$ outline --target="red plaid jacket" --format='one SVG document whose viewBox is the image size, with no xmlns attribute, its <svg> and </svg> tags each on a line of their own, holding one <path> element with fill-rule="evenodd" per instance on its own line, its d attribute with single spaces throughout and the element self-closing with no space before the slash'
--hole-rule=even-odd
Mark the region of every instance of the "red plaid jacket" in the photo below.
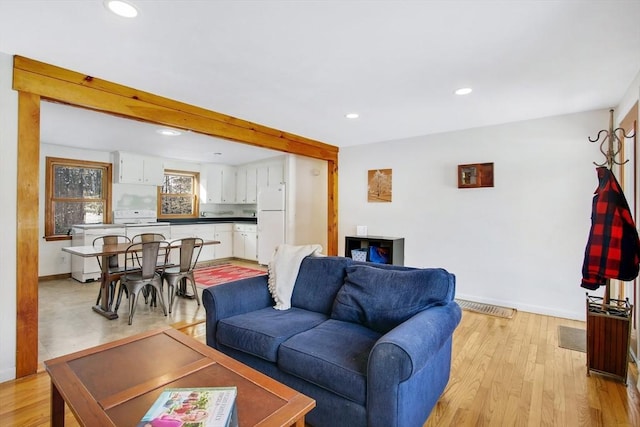
<svg viewBox="0 0 640 427">
<path fill-rule="evenodd" d="M 640 242 L 630 210 L 621 188 L 612 172 L 603 166 L 597 169 L 599 185 L 595 192 L 592 207 L 592 224 L 586 248 L 582 272 L 583 276 L 581 286 L 594 291 L 600 286 L 605 285 L 606 279 L 619 279 L 625 281 L 633 280 L 638 275 L 640 259 Z"/>
</svg>

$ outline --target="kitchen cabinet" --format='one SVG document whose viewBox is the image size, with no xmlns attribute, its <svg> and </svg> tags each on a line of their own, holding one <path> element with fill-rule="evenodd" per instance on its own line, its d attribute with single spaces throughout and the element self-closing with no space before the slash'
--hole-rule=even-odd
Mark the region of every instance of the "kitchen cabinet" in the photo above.
<svg viewBox="0 0 640 427">
<path fill-rule="evenodd" d="M 122 152 L 114 152 L 114 166 L 115 170 L 114 179 L 116 183 L 131 184 L 141 184 L 159 186 L 163 185 L 164 175 L 163 159 L 138 154 Z"/>
<path fill-rule="evenodd" d="M 284 166 L 282 161 L 276 163 L 263 165 L 258 166 L 257 170 L 256 185 L 258 193 L 261 189 L 270 188 L 275 188 L 279 186 L 284 180 Z"/>
<path fill-rule="evenodd" d="M 202 174 L 204 182 L 203 187 L 205 192 L 202 199 L 205 203 L 250 204 L 256 204 L 259 191 L 267 187 L 278 187 L 284 180 L 284 160 L 272 161 L 248 164 L 237 167 L 215 164 L 204 165 Z"/>
<path fill-rule="evenodd" d="M 206 166 L 204 173 L 205 177 L 206 203 L 235 203 L 236 199 L 236 168 L 232 166 L 213 164 Z"/>
<path fill-rule="evenodd" d="M 199 262 L 204 262 L 233 257 L 233 224 L 229 223 L 223 224 L 195 224 L 173 225 L 171 230 L 172 240 L 181 238 L 194 237 L 199 237 L 205 240 L 212 240 L 219 241 L 219 244 L 211 245 L 205 245 L 200 253 Z M 172 262 L 177 263 L 179 254 L 176 250 L 171 257 Z"/>
<path fill-rule="evenodd" d="M 264 166 L 260 166 L 257 168 L 256 179 L 256 185 L 258 193 L 261 189 L 262 189 L 267 187 L 269 182 L 269 167 L 265 165 Z"/>
<path fill-rule="evenodd" d="M 196 224 L 193 228 L 194 237 L 199 237 L 205 240 L 215 240 L 215 231 L 214 227 L 210 224 Z M 205 262 L 207 261 L 211 261 L 215 259 L 215 245 L 205 245 L 202 249 L 200 254 L 199 261 Z"/>
<path fill-rule="evenodd" d="M 257 261 L 257 225 L 251 224 L 234 224 L 233 239 L 233 257 L 254 261 Z"/>
<path fill-rule="evenodd" d="M 246 175 L 246 167 L 239 167 L 236 171 L 236 182 L 235 199 L 236 203 L 246 203 L 246 186 L 247 182 Z"/>
<path fill-rule="evenodd" d="M 171 240 L 192 237 L 198 237 L 204 240 L 215 240 L 215 230 L 213 224 L 187 224 L 183 225 L 171 225 Z M 201 251 L 197 262 L 205 262 L 215 260 L 215 245 L 204 245 Z M 179 262 L 179 250 L 172 250 L 170 256 L 170 262 L 178 264 Z"/>
<path fill-rule="evenodd" d="M 257 200 L 257 167 L 249 167 L 246 171 L 246 203 L 256 204 Z"/>
<path fill-rule="evenodd" d="M 72 246 L 91 246 L 96 238 L 109 235 L 125 236 L 125 226 L 118 224 L 81 224 L 72 226 Z M 101 269 L 96 257 L 89 258 L 72 255 L 71 260 L 71 277 L 80 282 L 99 281 L 101 276 Z M 119 258 L 119 265 L 124 265 L 124 255 Z"/>
<path fill-rule="evenodd" d="M 229 258 L 233 257 L 233 224 L 228 223 L 226 224 L 216 224 L 214 227 L 214 240 L 219 241 L 219 244 L 215 245 L 214 256 L 216 260 L 219 259 Z"/>
<path fill-rule="evenodd" d="M 280 186 L 284 181 L 284 165 L 282 161 L 281 161 L 276 164 L 268 165 L 268 187 L 273 188 Z"/>
<path fill-rule="evenodd" d="M 235 178 L 235 167 L 229 166 L 223 166 L 222 171 L 222 192 L 221 203 L 235 203 L 235 185 L 236 187 Z"/>
<path fill-rule="evenodd" d="M 257 201 L 257 167 L 253 166 L 242 166 L 237 169 L 236 178 L 236 203 L 242 203 L 255 204 Z"/>
</svg>

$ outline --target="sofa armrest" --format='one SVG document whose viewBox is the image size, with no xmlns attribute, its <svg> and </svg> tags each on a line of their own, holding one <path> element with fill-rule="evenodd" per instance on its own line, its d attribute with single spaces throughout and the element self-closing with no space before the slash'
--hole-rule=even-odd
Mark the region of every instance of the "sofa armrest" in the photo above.
<svg viewBox="0 0 640 427">
<path fill-rule="evenodd" d="M 371 350 L 368 363 L 367 384 L 367 417 L 371 425 L 392 426 L 413 425 L 418 422 L 423 423 L 448 382 L 450 371 L 452 334 L 461 320 L 461 309 L 454 301 L 446 305 L 433 307 L 417 314 L 381 337 Z"/>
<path fill-rule="evenodd" d="M 274 302 L 268 290 L 267 275 L 263 275 L 209 287 L 203 290 L 202 299 L 206 312 L 206 340 L 208 345 L 217 349 L 216 334 L 218 321 L 222 319 L 272 306 Z"/>
</svg>

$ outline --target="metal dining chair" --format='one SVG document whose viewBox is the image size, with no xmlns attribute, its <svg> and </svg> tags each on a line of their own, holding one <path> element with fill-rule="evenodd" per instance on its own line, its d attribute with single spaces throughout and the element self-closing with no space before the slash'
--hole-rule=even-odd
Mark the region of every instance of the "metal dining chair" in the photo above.
<svg viewBox="0 0 640 427">
<path fill-rule="evenodd" d="M 203 239 L 195 237 L 187 237 L 189 238 L 176 239 L 170 243 L 170 253 L 179 250 L 179 264 L 165 269 L 163 275 L 163 285 L 166 280 L 169 309 L 169 313 L 171 313 L 175 295 L 178 293 L 184 295 L 186 291 L 186 280 L 191 283 L 194 297 L 200 306 L 200 301 L 197 290 L 194 274 L 194 270 L 204 243 Z"/>
<path fill-rule="evenodd" d="M 142 233 L 134 236 L 131 240 L 132 243 L 139 243 L 153 241 L 167 241 L 164 235 L 160 233 L 154 233 L 150 232 L 148 233 Z M 157 262 L 159 267 L 163 268 L 166 263 L 164 259 L 162 258 L 162 254 L 160 254 Z M 145 303 L 147 300 L 147 295 L 145 292 Z"/>
<path fill-rule="evenodd" d="M 169 253 L 169 244 L 165 241 L 148 241 L 130 245 L 125 252 L 125 270 L 120 280 L 120 287 L 118 293 L 118 299 L 114 311 L 117 312 L 121 301 L 122 293 L 126 291 L 129 303 L 129 319 L 128 324 L 131 326 L 136 307 L 137 299 L 140 292 L 146 289 L 150 288 L 155 291 L 153 294 L 158 296 L 165 316 L 167 315 L 167 311 L 162 293 L 162 276 L 163 272 L 157 262 L 158 258 L 161 257 L 166 261 Z M 138 254 L 137 258 L 134 254 Z"/>
<path fill-rule="evenodd" d="M 159 233 L 143 233 L 141 234 L 135 235 L 131 240 L 132 243 L 139 243 L 151 241 L 162 241 L 166 240 L 165 236 L 163 234 Z"/>
<path fill-rule="evenodd" d="M 105 306 L 110 307 L 113 302 L 115 295 L 116 286 L 120 279 L 124 271 L 124 266 L 119 265 L 119 255 L 113 255 L 108 258 L 107 281 L 109 288 L 109 302 Z M 123 235 L 106 235 L 95 238 L 92 243 L 93 247 L 116 244 L 123 243 L 131 243 L 131 239 Z M 102 256 L 96 256 L 101 272 L 103 271 L 102 260 Z M 96 305 L 100 305 L 102 293 L 99 288 Z"/>
</svg>

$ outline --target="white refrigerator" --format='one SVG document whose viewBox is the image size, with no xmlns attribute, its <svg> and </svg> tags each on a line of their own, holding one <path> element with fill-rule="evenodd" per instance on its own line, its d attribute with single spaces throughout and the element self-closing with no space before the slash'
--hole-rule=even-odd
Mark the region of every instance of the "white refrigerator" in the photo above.
<svg viewBox="0 0 640 427">
<path fill-rule="evenodd" d="M 268 187 L 260 190 L 258 194 L 257 207 L 258 250 L 258 263 L 262 265 L 267 265 L 272 258 L 275 248 L 279 245 L 285 243 L 285 229 L 286 225 L 285 204 L 285 186 L 281 185 L 276 187 Z"/>
</svg>

